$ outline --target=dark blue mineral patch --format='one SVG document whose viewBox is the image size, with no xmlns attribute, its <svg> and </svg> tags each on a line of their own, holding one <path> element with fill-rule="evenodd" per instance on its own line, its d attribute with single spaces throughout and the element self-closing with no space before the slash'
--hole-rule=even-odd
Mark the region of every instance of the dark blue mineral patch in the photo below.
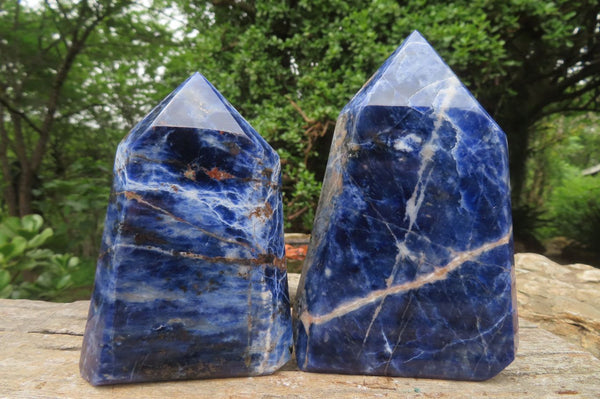
<svg viewBox="0 0 600 399">
<path fill-rule="evenodd" d="M 468 380 L 483 380 L 495 376 L 515 358 L 517 325 L 513 264 L 512 231 L 506 137 L 502 131 L 419 33 L 415 31 L 394 53 L 342 111 L 337 123 L 311 241 L 300 284 L 295 313 L 296 353 L 299 367 L 306 371 Z"/>
<path fill-rule="evenodd" d="M 95 385 L 147 381 L 258 375 L 274 372 L 289 359 L 292 339 L 287 279 L 285 267 L 279 157 L 275 152 L 203 76 L 196 73 L 172 93 L 124 138 L 117 150 L 112 189 L 80 363 L 82 376 Z"/>
</svg>

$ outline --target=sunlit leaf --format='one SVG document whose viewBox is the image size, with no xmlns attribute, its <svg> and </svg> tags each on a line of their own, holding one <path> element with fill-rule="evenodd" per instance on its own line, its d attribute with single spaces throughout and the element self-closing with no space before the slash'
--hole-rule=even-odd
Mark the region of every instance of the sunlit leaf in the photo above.
<svg viewBox="0 0 600 399">
<path fill-rule="evenodd" d="M 27 244 L 29 248 L 34 248 L 38 247 L 44 243 L 49 238 L 53 235 L 53 230 L 50 228 L 45 228 L 41 233 L 33 237 Z"/>
<path fill-rule="evenodd" d="M 65 275 L 57 281 L 56 285 L 55 283 L 55 288 L 59 290 L 63 289 L 68 286 L 72 283 L 72 280 L 70 275 Z"/>
<path fill-rule="evenodd" d="M 27 215 L 22 218 L 21 221 L 21 225 L 24 230 L 28 232 L 35 232 L 39 231 L 39 230 L 43 224 L 43 219 L 40 215 L 34 214 L 30 214 L 32 215 Z"/>
<path fill-rule="evenodd" d="M 0 247 L 0 251 L 4 257 L 6 261 L 16 257 L 22 255 L 27 246 L 27 241 L 23 237 L 17 236 L 11 240 L 11 242 Z"/>
<path fill-rule="evenodd" d="M 10 283 L 11 279 L 11 274 L 6 270 L 0 270 L 0 289 L 2 289 Z"/>
</svg>

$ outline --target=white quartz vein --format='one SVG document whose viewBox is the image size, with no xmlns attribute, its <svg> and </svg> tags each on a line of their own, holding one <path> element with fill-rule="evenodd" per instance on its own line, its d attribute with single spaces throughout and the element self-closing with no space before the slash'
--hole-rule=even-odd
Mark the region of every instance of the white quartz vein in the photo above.
<svg viewBox="0 0 600 399">
<path fill-rule="evenodd" d="M 429 86 L 445 81 L 449 82 L 448 91 L 444 97 L 437 116 L 431 136 L 423 147 L 421 152 L 422 160 L 418 174 L 419 178 L 416 184 L 413 192 L 406 204 L 406 209 L 405 218 L 410 222 L 406 234 L 410 234 L 416 221 L 418 213 L 425 197 L 426 189 L 432 170 L 426 170 L 432 162 L 436 149 L 436 143 L 438 136 L 438 132 L 444 121 L 445 113 L 450 106 L 457 89 L 460 88 L 460 83 L 455 76 L 433 82 Z M 386 223 L 386 226 L 390 232 L 396 243 L 397 249 L 397 253 L 392 271 L 386 280 L 386 287 L 390 288 L 398 271 L 402 259 L 413 256 L 404 243 L 399 241 Z M 365 336 L 363 343 L 364 344 L 368 338 L 373 325 L 379 314 L 384 304 L 386 295 L 384 295 L 380 303 L 376 309 L 372 317 Z M 419 92 L 418 90 L 413 96 Z"/>
<path fill-rule="evenodd" d="M 419 178 L 412 195 L 408 200 L 406 204 L 406 212 L 405 217 L 409 222 L 408 230 L 411 230 L 415 222 L 424 198 L 429 175 L 423 182 L 424 175 L 427 168 L 432 162 L 436 149 L 436 142 L 438 138 L 438 133 L 445 119 L 446 112 L 452 103 L 452 100 L 456 92 L 460 87 L 460 83 L 456 77 L 448 78 L 449 84 L 448 89 L 441 90 L 439 95 L 446 92 L 441 105 L 437 112 L 437 117 L 430 138 L 423 147 L 421 152 L 422 160 L 418 174 Z"/>
<path fill-rule="evenodd" d="M 415 185 L 414 191 L 406 204 L 405 218 L 410 222 L 406 234 L 410 234 L 416 221 L 418 213 L 425 197 L 426 189 L 432 170 L 426 170 L 432 162 L 436 149 L 436 143 L 438 136 L 438 132 L 444 121 L 445 114 L 451 103 L 457 88 L 461 86 L 456 76 L 431 83 L 436 84 L 443 81 L 448 81 L 449 85 L 448 90 L 443 100 L 438 113 L 431 136 L 423 147 L 421 152 L 422 160 L 418 174 L 419 179 Z M 386 281 L 387 288 L 391 287 L 400 266 L 401 260 L 412 255 L 403 242 L 399 242 L 395 236 L 394 237 L 398 252 L 391 272 Z M 385 295 L 373 315 L 363 343 L 367 340 L 373 324 L 378 316 L 383 306 L 385 299 Z M 419 92 L 417 91 L 413 96 Z"/>
<path fill-rule="evenodd" d="M 408 302 L 404 309 L 402 314 L 400 320 L 402 320 L 402 326 L 400 330 L 395 344 L 393 349 L 390 354 L 387 363 L 386 361 L 385 373 L 387 374 L 390 365 L 394 355 L 397 349 L 401 344 L 403 335 L 408 323 L 405 318 L 405 316 L 413 300 L 413 296 L 409 296 Z"/>
<path fill-rule="evenodd" d="M 428 284 L 434 283 L 446 279 L 448 274 L 457 269 L 465 262 L 475 258 L 484 253 L 506 244 L 511 240 L 512 229 L 507 234 L 498 240 L 493 242 L 487 243 L 477 248 L 457 253 L 455 253 L 452 261 L 428 274 L 422 276 L 413 281 L 391 286 L 378 290 L 373 291 L 367 296 L 344 302 L 330 312 L 322 315 L 311 315 L 306 309 L 299 317 L 307 332 L 311 324 L 316 325 L 326 323 L 336 318 L 355 311 L 389 296 L 416 289 Z"/>
</svg>

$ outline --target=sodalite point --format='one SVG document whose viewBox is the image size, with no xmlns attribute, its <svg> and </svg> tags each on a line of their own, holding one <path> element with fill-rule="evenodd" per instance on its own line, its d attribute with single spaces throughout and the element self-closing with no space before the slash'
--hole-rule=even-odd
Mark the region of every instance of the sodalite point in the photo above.
<svg viewBox="0 0 600 399">
<path fill-rule="evenodd" d="M 298 366 L 306 371 L 468 380 L 483 380 L 495 376 L 515 358 L 517 322 L 514 282 L 511 216 L 506 137 L 502 131 L 419 33 L 415 31 L 394 53 L 342 111 L 337 124 L 311 240 L 296 301 L 294 328 Z"/>
<path fill-rule="evenodd" d="M 202 75 L 196 73 L 172 93 L 130 132 L 119 145 L 116 156 L 112 194 L 108 208 L 102 246 L 83 344 L 80 366 L 82 376 L 95 385 L 147 381 L 271 374 L 289 359 L 292 340 L 290 307 L 285 266 L 279 158 L 277 154 Z"/>
</svg>

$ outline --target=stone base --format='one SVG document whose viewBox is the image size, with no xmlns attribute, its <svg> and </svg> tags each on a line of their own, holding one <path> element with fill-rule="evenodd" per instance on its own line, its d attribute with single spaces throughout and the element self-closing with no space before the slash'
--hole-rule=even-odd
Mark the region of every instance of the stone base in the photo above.
<svg viewBox="0 0 600 399">
<path fill-rule="evenodd" d="M 515 256 L 517 279 L 519 315 L 543 328 L 588 351 L 600 359 L 600 269 L 582 264 L 560 265 L 541 255 L 532 253 L 522 253 Z"/>
<path fill-rule="evenodd" d="M 560 397 L 564 395 L 581 395 L 577 397 L 600 397 L 600 361 L 589 353 L 526 320 L 520 320 L 520 343 L 516 360 L 496 377 L 484 382 L 468 382 L 437 380 L 321 374 L 300 372 L 293 360 L 278 372 L 270 376 L 138 384 L 104 387 L 93 387 L 79 376 L 78 363 L 89 301 L 83 301 L 64 304 L 22 300 L 0 300 L 0 398 L 154 398 L 161 399 L 173 397 L 182 398 L 323 398 L 384 397 L 434 397 L 464 398 L 483 397 Z M 290 275 L 290 291 L 295 292 L 296 275 Z"/>
</svg>

